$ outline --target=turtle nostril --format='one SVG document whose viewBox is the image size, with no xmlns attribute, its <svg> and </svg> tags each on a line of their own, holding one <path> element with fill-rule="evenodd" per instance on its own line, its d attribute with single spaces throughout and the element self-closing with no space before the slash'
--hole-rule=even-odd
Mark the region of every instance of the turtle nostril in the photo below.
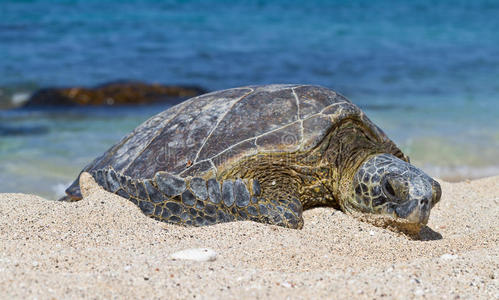
<svg viewBox="0 0 499 300">
<path fill-rule="evenodd" d="M 426 199 L 421 199 L 419 205 L 421 206 L 428 205 L 428 200 Z"/>
</svg>

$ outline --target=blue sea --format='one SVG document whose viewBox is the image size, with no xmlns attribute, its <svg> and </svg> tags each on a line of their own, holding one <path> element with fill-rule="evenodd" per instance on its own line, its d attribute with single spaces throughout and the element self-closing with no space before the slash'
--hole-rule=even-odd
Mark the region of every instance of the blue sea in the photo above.
<svg viewBox="0 0 499 300">
<path fill-rule="evenodd" d="M 166 105 L 129 108 L 110 108 L 59 110 L 30 110 L 8 109 L 21 104 L 35 89 L 52 86 L 90 86 L 122 79 L 138 80 L 154 83 L 199 85 L 211 90 L 266 83 L 305 83 L 322 85 L 338 91 L 360 106 L 411 158 L 412 162 L 434 176 L 450 180 L 499 175 L 499 1 L 444 1 L 291 1 L 236 1 L 149 1 L 145 0 L 75 1 L 16 1 L 2 0 L 0 4 L 0 192 L 34 193 L 52 199 L 57 198 L 85 165 L 150 116 L 165 109 Z"/>
</svg>

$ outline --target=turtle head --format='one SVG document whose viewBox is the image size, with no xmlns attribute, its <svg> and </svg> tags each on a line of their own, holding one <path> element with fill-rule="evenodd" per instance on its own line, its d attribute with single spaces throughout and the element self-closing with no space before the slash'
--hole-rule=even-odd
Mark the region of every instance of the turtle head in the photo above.
<svg viewBox="0 0 499 300">
<path fill-rule="evenodd" d="M 421 170 L 406 162 L 390 154 L 379 154 L 370 157 L 360 165 L 353 178 L 353 196 L 348 199 L 344 206 L 349 211 L 358 211 L 366 213 L 388 216 L 392 217 L 399 221 L 420 226 L 427 224 L 429 217 L 431 208 L 440 200 L 441 194 L 441 189 L 439 183 L 426 174 Z"/>
</svg>

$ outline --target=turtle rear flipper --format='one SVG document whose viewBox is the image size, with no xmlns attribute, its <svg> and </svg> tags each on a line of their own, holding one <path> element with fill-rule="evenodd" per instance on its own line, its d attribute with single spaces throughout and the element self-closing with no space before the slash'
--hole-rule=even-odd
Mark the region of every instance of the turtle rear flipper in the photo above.
<svg viewBox="0 0 499 300">
<path fill-rule="evenodd" d="M 58 201 L 74 202 L 77 201 L 81 200 L 83 198 L 79 185 L 79 175 L 76 180 L 65 190 L 66 195 L 58 199 Z"/>
<path fill-rule="evenodd" d="M 58 199 L 57 200 L 57 201 L 72 202 L 80 200 L 81 199 L 75 199 L 71 196 L 70 195 L 66 195 Z"/>
</svg>

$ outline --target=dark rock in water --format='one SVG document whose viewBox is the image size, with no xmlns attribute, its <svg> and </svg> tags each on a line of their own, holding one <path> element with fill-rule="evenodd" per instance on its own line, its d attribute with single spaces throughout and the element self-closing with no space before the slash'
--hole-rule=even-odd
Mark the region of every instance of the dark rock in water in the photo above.
<svg viewBox="0 0 499 300">
<path fill-rule="evenodd" d="M 195 86 L 190 86 L 150 84 L 139 82 L 113 82 L 91 88 L 76 87 L 70 88 L 49 88 L 41 89 L 33 94 L 23 107 L 78 106 L 111 106 L 126 105 L 149 104 L 164 102 L 170 102 L 174 104 L 195 96 L 206 93 L 205 89 Z"/>
</svg>

